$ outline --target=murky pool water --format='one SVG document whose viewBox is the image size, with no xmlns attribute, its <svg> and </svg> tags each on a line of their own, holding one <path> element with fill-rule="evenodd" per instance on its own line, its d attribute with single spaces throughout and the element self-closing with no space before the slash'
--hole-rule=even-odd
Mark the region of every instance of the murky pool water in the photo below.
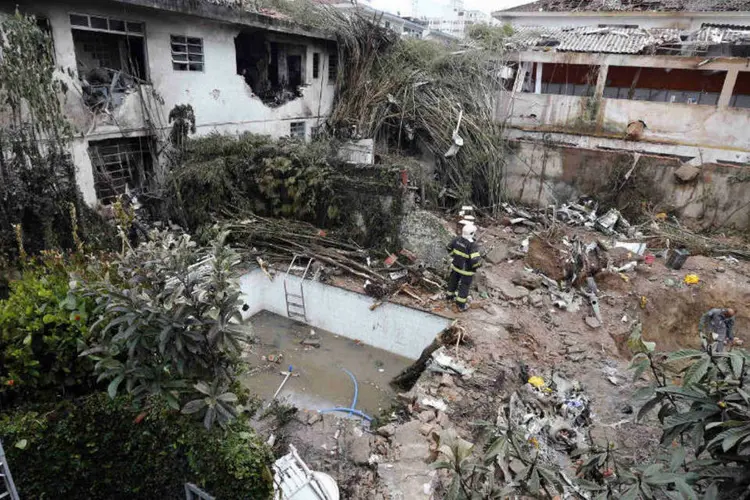
<svg viewBox="0 0 750 500">
<path fill-rule="evenodd" d="M 266 400 L 270 400 L 284 379 L 281 373 L 286 372 L 291 364 L 294 376 L 290 377 L 279 396 L 297 407 L 312 410 L 318 410 L 339 407 L 350 407 L 354 393 L 354 386 L 349 376 L 342 369 L 348 369 L 357 379 L 359 390 L 356 408 L 372 416 L 389 407 L 395 394 L 387 383 L 413 362 L 407 358 L 365 345 L 353 340 L 332 334 L 263 310 L 249 320 L 256 338 L 256 343 L 251 345 L 244 357 L 250 366 L 248 374 L 243 377 L 243 382 L 253 393 Z M 319 343 L 320 347 L 303 345 L 302 341 Z M 281 354 L 279 362 L 274 361 Z"/>
</svg>

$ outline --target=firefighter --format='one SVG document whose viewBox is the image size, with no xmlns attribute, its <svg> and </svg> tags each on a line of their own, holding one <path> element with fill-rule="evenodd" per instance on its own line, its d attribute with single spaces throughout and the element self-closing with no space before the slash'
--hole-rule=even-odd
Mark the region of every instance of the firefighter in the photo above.
<svg viewBox="0 0 750 500">
<path fill-rule="evenodd" d="M 452 257 L 451 273 L 449 281 L 448 291 L 446 295 L 446 299 L 451 300 L 455 299 L 459 311 L 466 311 L 468 308 L 468 297 L 473 277 L 476 271 L 481 265 L 481 256 L 478 246 L 474 240 L 477 228 L 472 224 L 465 224 L 462 229 L 462 235 L 453 239 L 446 248 Z"/>
</svg>

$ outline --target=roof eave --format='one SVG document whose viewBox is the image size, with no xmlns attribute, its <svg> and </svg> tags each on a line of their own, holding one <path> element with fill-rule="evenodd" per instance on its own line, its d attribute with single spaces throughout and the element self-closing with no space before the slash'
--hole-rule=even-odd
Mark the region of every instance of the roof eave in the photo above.
<svg viewBox="0 0 750 500">
<path fill-rule="evenodd" d="M 293 22 L 275 18 L 265 15 L 201 1 L 189 3 L 181 0 L 112 0 L 117 3 L 147 8 L 199 17 L 227 23 L 234 24 L 276 32 L 298 35 L 316 39 L 335 40 L 333 35 L 318 29 Z"/>
<path fill-rule="evenodd" d="M 731 18 L 739 15 L 750 16 L 750 11 L 723 11 L 719 12 L 703 11 L 501 11 L 492 11 L 492 17 L 496 19 L 514 17 L 607 17 L 694 17 L 699 16 L 704 17 Z"/>
</svg>

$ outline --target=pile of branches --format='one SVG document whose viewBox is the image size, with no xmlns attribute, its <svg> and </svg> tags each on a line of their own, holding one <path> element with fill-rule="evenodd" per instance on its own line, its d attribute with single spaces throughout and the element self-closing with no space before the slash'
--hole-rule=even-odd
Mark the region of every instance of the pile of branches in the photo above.
<svg viewBox="0 0 750 500">
<path fill-rule="evenodd" d="M 654 222 L 646 229 L 650 239 L 666 242 L 673 248 L 684 248 L 694 255 L 703 255 L 716 256 L 729 255 L 746 260 L 750 260 L 750 250 L 746 244 L 734 241 L 723 241 L 714 237 L 698 234 L 684 227 L 675 219 L 674 221 Z"/>
<path fill-rule="evenodd" d="M 502 125 L 496 122 L 494 115 L 503 85 L 499 70 L 503 65 L 501 54 L 475 48 L 454 49 L 434 42 L 419 40 L 403 40 L 393 31 L 380 27 L 378 19 L 354 9 L 343 10 L 321 6 L 317 17 L 338 38 L 339 60 L 344 62 L 338 78 L 337 97 L 328 123 L 335 135 L 344 138 L 374 138 L 380 149 L 393 148 L 397 150 L 424 149 L 439 160 L 438 171 L 444 195 L 458 203 L 471 201 L 480 206 L 497 206 L 502 199 L 504 162 L 507 147 L 502 137 Z"/>
<path fill-rule="evenodd" d="M 369 260 L 368 252 L 354 243 L 319 229 L 309 223 L 287 219 L 276 219 L 260 217 L 250 212 L 240 214 L 232 214 L 232 219 L 221 224 L 221 230 L 229 232 L 232 242 L 241 246 L 258 250 L 268 262 L 290 262 L 295 256 L 313 259 L 374 283 L 386 284 L 386 279 L 368 264 Z"/>
</svg>

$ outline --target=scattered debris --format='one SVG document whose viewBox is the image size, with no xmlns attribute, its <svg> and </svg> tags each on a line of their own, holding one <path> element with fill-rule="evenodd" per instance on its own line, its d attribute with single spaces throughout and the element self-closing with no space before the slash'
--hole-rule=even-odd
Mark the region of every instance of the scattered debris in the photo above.
<svg viewBox="0 0 750 500">
<path fill-rule="evenodd" d="M 431 361 L 428 367 L 431 371 L 435 371 L 445 373 L 454 373 L 462 376 L 463 377 L 469 377 L 473 374 L 475 370 L 465 365 L 461 362 L 446 354 L 446 350 L 444 346 L 432 353 Z"/>
<path fill-rule="evenodd" d="M 447 405 L 442 399 L 426 396 L 420 402 L 420 406 L 428 408 L 432 408 L 441 412 L 447 413 L 448 409 Z"/>
<path fill-rule="evenodd" d="M 594 329 L 599 329 L 602 325 L 601 321 L 595 317 L 591 316 L 589 316 L 585 318 L 585 320 L 586 324 L 590 327 Z"/>
</svg>

